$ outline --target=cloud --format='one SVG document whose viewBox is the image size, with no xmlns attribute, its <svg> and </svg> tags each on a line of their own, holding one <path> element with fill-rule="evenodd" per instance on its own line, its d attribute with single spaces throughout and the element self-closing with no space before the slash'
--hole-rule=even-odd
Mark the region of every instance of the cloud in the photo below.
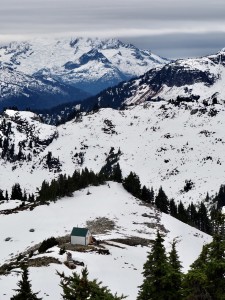
<svg viewBox="0 0 225 300">
<path fill-rule="evenodd" d="M 113 37 L 138 40 L 139 36 L 143 42 L 146 37 L 158 37 L 164 39 L 167 37 L 176 36 L 180 38 L 182 34 L 186 36 L 195 35 L 207 35 L 210 37 L 213 32 L 221 39 L 221 34 L 225 33 L 225 22 L 224 18 L 225 4 L 224 0 L 205 1 L 205 0 L 141 0 L 33 0 L 2 0 L 0 12 L 0 40 L 20 39 L 24 37 L 32 37 L 36 35 L 59 35 Z M 211 48 L 209 39 L 207 47 Z M 195 47 L 195 38 L 192 46 Z"/>
</svg>

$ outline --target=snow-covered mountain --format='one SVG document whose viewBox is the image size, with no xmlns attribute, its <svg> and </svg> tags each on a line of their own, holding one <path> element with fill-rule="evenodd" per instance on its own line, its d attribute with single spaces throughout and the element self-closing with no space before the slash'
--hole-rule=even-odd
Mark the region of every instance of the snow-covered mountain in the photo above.
<svg viewBox="0 0 225 300">
<path fill-rule="evenodd" d="M 102 109 L 95 113 L 84 113 L 67 123 L 57 127 L 39 123 L 34 114 L 26 112 L 6 111 L 0 120 L 1 140 L 0 156 L 1 170 L 0 176 L 1 188 L 10 190 L 13 183 L 17 182 L 29 191 L 34 192 L 41 184 L 44 179 L 48 180 L 57 177 L 60 172 L 72 175 L 75 169 L 89 168 L 98 173 L 105 163 L 110 151 L 113 147 L 116 154 L 120 147 L 119 162 L 124 176 L 128 175 L 131 170 L 139 175 L 141 183 L 149 187 L 153 186 L 156 192 L 161 185 L 169 197 L 186 202 L 203 200 L 208 192 L 211 197 L 218 192 L 220 185 L 224 183 L 225 173 L 224 169 L 225 161 L 223 156 L 225 144 L 224 124 L 225 120 L 225 107 L 220 104 L 205 106 L 199 103 L 183 103 L 180 107 L 165 101 L 148 103 L 132 106 L 125 110 Z M 191 191 L 184 192 L 185 180 L 191 180 L 193 183 Z M 51 165 L 48 164 L 48 152 L 51 153 Z M 5 151 L 4 144 L 4 139 L 8 140 L 8 146 Z M 14 143 L 14 154 L 12 157 L 11 148 Z"/>
<path fill-rule="evenodd" d="M 99 107 L 105 107 L 120 108 L 126 105 L 132 105 L 142 103 L 146 101 L 157 101 L 162 100 L 175 102 L 178 104 L 183 101 L 189 102 L 196 101 L 202 102 L 206 105 L 217 102 L 224 103 L 225 97 L 225 49 L 221 49 L 217 54 L 193 59 L 182 59 L 171 62 L 162 67 L 158 67 L 154 68 L 137 78 L 108 89 L 102 92 L 98 95 L 83 102 L 81 108 L 86 111 L 91 109 L 97 105 Z"/>
<path fill-rule="evenodd" d="M 35 78 L 34 76 L 27 75 L 8 66 L 0 65 L 0 111 L 5 107 L 10 107 L 15 106 L 21 109 L 31 109 L 50 108 L 58 104 L 70 102 L 71 100 L 76 101 L 82 99 L 90 95 L 76 88 L 59 82 L 50 78 L 42 79 Z"/>
<path fill-rule="evenodd" d="M 25 42 L 13 42 L 0 47 L 0 59 L 1 73 L 0 84 L 1 89 L 0 98 L 2 103 L 7 101 L 5 106 L 9 104 L 16 105 L 21 108 L 31 107 L 32 108 L 49 108 L 65 102 L 70 102 L 86 98 L 92 94 L 95 94 L 106 88 L 117 84 L 130 78 L 139 76 L 154 67 L 163 65 L 169 61 L 154 54 L 147 50 L 141 50 L 132 45 L 125 44 L 118 40 L 110 39 L 105 40 L 85 38 L 67 39 L 38 39 Z M 5 74 L 6 71 L 11 74 L 8 78 Z"/>
<path fill-rule="evenodd" d="M 213 104 L 206 106 L 202 103 L 182 103 L 178 106 L 167 101 L 159 101 L 130 106 L 124 110 L 114 110 L 110 108 L 101 109 L 96 112 L 82 113 L 71 121 L 57 127 L 42 123 L 40 118 L 35 113 L 6 110 L 0 118 L 0 189 L 9 191 L 14 183 L 18 183 L 29 192 L 35 192 L 44 180 L 49 181 L 61 174 L 72 174 L 75 169 L 89 168 L 96 172 L 100 171 L 110 153 L 118 153 L 119 162 L 124 177 L 132 170 L 139 175 L 142 185 L 153 186 L 156 192 L 161 185 L 168 196 L 176 201 L 182 200 L 185 205 L 192 201 L 196 203 L 205 198 L 207 191 L 211 197 L 217 192 L 225 177 L 225 160 L 223 154 L 225 150 L 225 107 L 221 104 Z M 20 271 L 18 261 L 24 256 L 30 259 L 30 278 L 34 292 L 40 291 L 39 296 L 53 300 L 61 300 L 60 279 L 55 270 L 69 275 L 73 272 L 65 266 L 66 254 L 59 255 L 60 246 L 56 246 L 42 255 L 37 252 L 35 245 L 52 236 L 65 238 L 74 226 L 86 226 L 97 223 L 95 237 L 103 242 L 103 246 L 110 251 L 110 255 L 101 255 L 95 252 L 81 252 L 70 250 L 74 259 L 85 264 L 89 271 L 91 279 L 98 278 L 114 292 L 123 293 L 131 300 L 135 300 L 142 280 L 142 269 L 157 229 L 165 236 L 165 245 L 168 252 L 171 248 L 171 240 L 178 239 L 177 249 L 185 272 L 200 253 L 202 246 L 211 241 L 211 237 L 206 234 L 175 219 L 169 215 L 161 213 L 153 206 L 144 204 L 123 189 L 122 184 L 108 182 L 104 185 L 96 187 L 90 186 L 56 202 L 9 214 L 2 214 L 2 211 L 21 205 L 19 200 L 0 201 L 0 225 L 3 229 L 0 234 L 0 244 L 1 248 L 0 265 L 7 263 L 7 275 L 0 276 L 0 298 L 7 300 L 14 294 Z M 185 180 L 192 181 L 190 191 L 184 190 Z M 78 266 L 75 272 L 80 272 L 82 267 Z M 130 246 L 129 241 L 134 242 L 135 246 Z M 102 221 L 107 222 L 100 226 Z M 110 225 L 108 229 L 107 221 Z"/>
</svg>

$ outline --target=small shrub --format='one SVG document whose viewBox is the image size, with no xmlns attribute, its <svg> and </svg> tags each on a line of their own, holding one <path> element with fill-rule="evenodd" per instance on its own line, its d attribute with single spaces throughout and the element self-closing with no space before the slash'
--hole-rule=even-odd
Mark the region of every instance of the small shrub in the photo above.
<svg viewBox="0 0 225 300">
<path fill-rule="evenodd" d="M 43 253 L 50 248 L 52 248 L 54 246 L 58 245 L 58 244 L 57 240 L 53 237 L 49 238 L 48 239 L 43 241 L 38 250 L 39 253 Z"/>
<path fill-rule="evenodd" d="M 188 192 L 189 191 L 193 188 L 194 184 L 191 180 L 185 180 L 184 192 Z"/>
<path fill-rule="evenodd" d="M 33 257 L 34 253 L 32 249 L 29 254 L 29 258 Z"/>
<path fill-rule="evenodd" d="M 65 247 L 65 246 L 62 248 L 60 248 L 59 253 L 59 255 L 62 255 L 66 252 Z"/>
</svg>

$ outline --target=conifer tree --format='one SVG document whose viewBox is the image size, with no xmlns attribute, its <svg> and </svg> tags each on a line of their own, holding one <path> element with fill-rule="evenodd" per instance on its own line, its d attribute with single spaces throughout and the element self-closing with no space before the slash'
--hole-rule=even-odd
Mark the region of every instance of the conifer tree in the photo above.
<svg viewBox="0 0 225 300">
<path fill-rule="evenodd" d="M 200 204 L 200 205 L 198 213 L 199 223 L 199 229 L 202 231 L 210 234 L 211 229 L 210 222 L 207 211 L 206 207 L 202 201 Z"/>
<path fill-rule="evenodd" d="M 225 298 L 225 242 L 221 234 L 214 235 L 212 243 L 204 246 L 202 251 L 199 257 L 191 266 L 189 272 L 185 275 L 184 286 L 184 291 L 185 299 L 197 299 L 224 300 Z"/>
<path fill-rule="evenodd" d="M 148 203 L 152 203 L 152 194 L 150 190 L 144 185 L 142 189 L 141 190 L 141 200 L 142 200 Z"/>
<path fill-rule="evenodd" d="M 188 207 L 187 211 L 188 215 L 188 223 L 192 226 L 196 226 L 197 228 L 198 224 L 198 213 L 197 213 L 195 205 L 194 205 L 192 201 L 191 203 Z"/>
<path fill-rule="evenodd" d="M 5 196 L 5 200 L 9 200 L 8 191 L 6 189 Z"/>
<path fill-rule="evenodd" d="M 39 293 L 33 293 L 32 291 L 30 282 L 28 278 L 29 274 L 27 266 L 23 265 L 25 266 L 22 266 L 22 278 L 17 284 L 19 288 L 15 290 L 18 293 L 12 297 L 11 296 L 11 300 L 41 300 L 41 298 L 38 298 L 37 295 Z"/>
<path fill-rule="evenodd" d="M 64 300 L 120 300 L 125 298 L 124 296 L 118 297 L 117 295 L 113 295 L 107 287 L 101 286 L 101 282 L 97 282 L 97 280 L 92 280 L 92 281 L 88 279 L 88 272 L 86 267 L 82 270 L 81 277 L 79 274 L 73 273 L 73 275 L 68 277 L 65 276 L 63 272 L 62 274 L 58 273 L 58 274 L 61 278 L 60 286 L 62 287 L 63 291 L 63 292 L 62 296 Z"/>
<path fill-rule="evenodd" d="M 140 181 L 138 175 L 133 172 L 129 172 L 131 173 L 124 179 L 123 185 L 126 190 L 134 196 L 138 198 L 140 197 L 141 193 L 141 186 Z"/>
<path fill-rule="evenodd" d="M 169 202 L 169 211 L 170 215 L 176 218 L 177 218 L 177 206 L 174 200 L 175 199 L 171 199 Z"/>
<path fill-rule="evenodd" d="M 5 200 L 5 198 L 3 194 L 3 192 L 0 188 L 0 200 Z"/>
<path fill-rule="evenodd" d="M 217 204 L 217 209 L 219 209 L 223 207 L 224 205 L 225 207 L 225 185 L 221 185 L 219 191 L 219 192 L 216 196 L 214 200 L 214 202 L 218 203 Z"/>
<path fill-rule="evenodd" d="M 170 287 L 170 279 L 169 277 L 170 269 L 165 250 L 163 243 L 164 239 L 163 239 L 158 230 L 156 239 L 153 243 L 151 251 L 148 255 L 147 260 L 143 267 L 144 269 L 143 273 L 144 279 L 143 283 L 140 287 L 139 293 L 137 299 L 138 300 L 164 300 L 168 299 L 168 295 Z"/>
<path fill-rule="evenodd" d="M 120 183 L 122 182 L 122 173 L 119 163 L 118 163 L 113 167 L 112 172 L 112 174 L 110 179 Z"/>
<path fill-rule="evenodd" d="M 178 205 L 178 213 L 177 218 L 181 221 L 185 223 L 188 223 L 189 218 L 188 217 L 188 212 L 185 208 L 182 202 L 180 200 L 180 203 Z"/>
<path fill-rule="evenodd" d="M 11 199 L 12 200 L 17 200 L 15 199 L 19 200 L 23 200 L 23 194 L 19 183 L 16 183 L 16 184 L 12 186 Z"/>
<path fill-rule="evenodd" d="M 182 293 L 181 286 L 182 280 L 181 263 L 180 263 L 176 248 L 176 240 L 173 240 L 171 252 L 169 254 L 170 277 L 170 286 L 168 296 L 168 300 L 177 300 L 182 299 Z"/>
<path fill-rule="evenodd" d="M 162 212 L 163 212 L 167 214 L 169 210 L 168 211 L 169 203 L 168 198 L 164 191 L 163 190 L 161 186 L 159 189 L 159 190 L 158 194 L 155 199 L 155 204 L 158 209 Z"/>
</svg>

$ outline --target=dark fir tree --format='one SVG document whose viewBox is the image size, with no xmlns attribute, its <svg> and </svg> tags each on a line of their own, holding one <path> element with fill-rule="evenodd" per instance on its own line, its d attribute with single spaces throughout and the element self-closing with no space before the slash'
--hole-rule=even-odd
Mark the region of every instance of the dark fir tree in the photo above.
<svg viewBox="0 0 225 300">
<path fill-rule="evenodd" d="M 183 299 L 182 296 L 182 291 L 181 287 L 182 281 L 182 275 L 183 277 L 181 270 L 182 267 L 180 262 L 176 248 L 176 240 L 173 240 L 171 252 L 169 253 L 169 257 L 170 275 L 169 273 L 170 281 L 170 286 L 168 294 L 168 300 L 178 300 Z"/>
<path fill-rule="evenodd" d="M 170 268 L 163 243 L 164 240 L 158 230 L 156 239 L 153 243 L 151 251 L 148 255 L 147 260 L 143 268 L 144 269 L 143 273 L 144 279 L 143 283 L 140 287 L 139 293 L 137 299 L 138 300 L 164 300 L 168 299 L 168 295 L 170 288 L 170 278 L 169 274 L 170 272 Z"/>
<path fill-rule="evenodd" d="M 9 200 L 8 191 L 6 189 L 5 196 L 5 200 Z"/>
<path fill-rule="evenodd" d="M 150 190 L 144 185 L 142 189 L 141 190 L 141 197 L 140 195 L 141 200 L 143 200 L 145 202 L 149 203 L 153 203 L 153 199 L 151 190 Z"/>
<path fill-rule="evenodd" d="M 169 202 L 169 211 L 170 215 L 176 218 L 177 218 L 177 206 L 174 200 L 175 199 L 171 199 Z"/>
<path fill-rule="evenodd" d="M 209 234 L 211 233 L 211 227 L 210 220 L 208 216 L 208 213 L 205 205 L 202 201 L 200 204 L 200 206 L 198 211 L 199 227 L 198 227 L 201 231 L 205 232 Z"/>
<path fill-rule="evenodd" d="M 214 199 L 214 201 L 217 205 L 217 209 L 219 209 L 223 207 L 224 205 L 225 207 L 225 185 L 221 185 L 219 191 L 219 192 Z"/>
<path fill-rule="evenodd" d="M 0 200 L 5 200 L 5 198 L 3 194 L 3 192 L 0 188 Z"/>
<path fill-rule="evenodd" d="M 192 201 L 191 203 L 188 207 L 187 211 L 188 215 L 188 224 L 192 225 L 190 226 L 198 227 L 198 213 L 194 204 L 193 203 Z"/>
<path fill-rule="evenodd" d="M 159 190 L 158 194 L 155 199 L 155 204 L 158 209 L 162 212 L 166 213 L 166 215 L 169 211 L 169 203 L 168 198 L 164 191 L 163 190 L 161 186 L 159 189 Z"/>
<path fill-rule="evenodd" d="M 23 194 L 19 183 L 16 183 L 16 184 L 12 186 L 11 196 L 11 200 L 23 200 Z"/>
<path fill-rule="evenodd" d="M 58 274 L 61 278 L 60 286 L 62 287 L 63 291 L 63 292 L 62 296 L 64 300 L 120 300 L 126 298 L 122 296 L 120 297 L 116 296 L 118 295 L 113 295 L 107 287 L 101 286 L 101 282 L 97 282 L 97 280 L 89 280 L 88 277 L 88 273 L 87 268 L 84 268 L 81 273 L 81 275 L 75 273 L 74 272 L 72 276 L 66 277 L 63 272 L 62 274 L 58 273 Z"/>
<path fill-rule="evenodd" d="M 122 181 L 122 173 L 119 163 L 118 163 L 114 166 L 113 166 L 112 170 L 112 174 L 109 179 L 110 179 L 117 182 L 121 183 Z"/>
<path fill-rule="evenodd" d="M 211 230 L 214 235 L 218 235 L 223 236 L 224 240 L 225 238 L 225 216 L 219 208 L 219 210 L 216 208 L 212 208 L 210 213 L 211 217 Z"/>
<path fill-rule="evenodd" d="M 133 195 L 138 198 L 140 198 L 141 194 L 141 186 L 140 181 L 138 175 L 133 172 L 129 172 L 131 173 L 124 179 L 123 185 L 126 190 Z"/>
<path fill-rule="evenodd" d="M 188 212 L 185 208 L 182 202 L 180 201 L 178 205 L 178 211 L 177 218 L 181 221 L 185 223 L 188 223 L 189 218 L 188 217 Z"/>
<path fill-rule="evenodd" d="M 22 266 L 22 278 L 18 283 L 18 289 L 14 290 L 18 293 L 12 297 L 11 296 L 11 300 L 41 300 L 41 298 L 38 298 L 37 295 L 39 293 L 33 293 L 32 291 L 30 282 L 28 276 L 29 278 L 29 274 L 27 266 L 23 265 L 25 266 Z"/>
<path fill-rule="evenodd" d="M 225 300 L 225 242 L 222 235 L 217 234 L 214 235 L 212 243 L 204 246 L 202 251 L 199 257 L 191 266 L 189 272 L 185 275 L 184 286 L 184 291 L 185 299 L 196 299 Z"/>
</svg>

